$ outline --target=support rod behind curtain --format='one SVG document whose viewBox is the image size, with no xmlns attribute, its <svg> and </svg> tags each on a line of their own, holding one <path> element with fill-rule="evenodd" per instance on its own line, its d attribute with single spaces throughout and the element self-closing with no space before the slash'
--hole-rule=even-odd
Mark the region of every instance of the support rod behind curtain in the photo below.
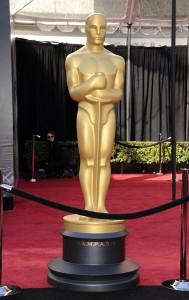
<svg viewBox="0 0 189 300">
<path fill-rule="evenodd" d="M 130 60 L 130 56 L 131 40 L 131 28 L 132 24 L 128 24 L 127 44 L 128 48 L 128 54 L 126 70 L 126 139 L 127 141 L 130 140 L 130 111 L 131 107 L 130 103 L 131 95 L 131 76 L 130 72 L 131 72 Z"/>
<path fill-rule="evenodd" d="M 188 27 L 188 31 L 187 46 L 187 92 L 186 107 L 186 132 L 185 136 L 187 142 L 188 141 L 189 125 L 189 24 Z"/>
<path fill-rule="evenodd" d="M 171 117 L 172 141 L 172 190 L 172 200 L 176 200 L 176 145 L 175 126 L 175 56 L 176 58 L 175 51 L 175 46 L 176 26 L 176 0 L 172 0 L 172 29 L 171 48 L 172 52 L 171 53 Z"/>
</svg>

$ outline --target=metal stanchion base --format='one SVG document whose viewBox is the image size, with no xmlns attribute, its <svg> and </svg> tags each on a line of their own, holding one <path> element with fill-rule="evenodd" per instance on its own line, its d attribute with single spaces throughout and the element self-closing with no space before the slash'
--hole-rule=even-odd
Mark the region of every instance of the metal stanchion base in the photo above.
<svg viewBox="0 0 189 300">
<path fill-rule="evenodd" d="M 20 287 L 11 285 L 0 285 L 0 297 L 12 296 L 19 293 L 21 291 Z"/>
<path fill-rule="evenodd" d="M 32 178 L 28 181 L 32 182 L 36 182 L 36 179 Z"/>
<path fill-rule="evenodd" d="M 177 279 L 173 280 L 168 280 L 163 282 L 162 285 L 167 288 L 174 290 L 181 291 L 189 291 L 189 280 L 185 279 L 187 280 L 182 280 Z"/>
<path fill-rule="evenodd" d="M 155 174 L 157 175 L 163 175 L 163 173 L 162 172 L 158 172 L 158 173 Z"/>
<path fill-rule="evenodd" d="M 173 183 L 173 181 L 177 183 L 178 182 L 183 181 L 179 179 L 172 180 L 174 179 L 170 179 L 170 180 L 167 181 L 172 181 Z"/>
</svg>

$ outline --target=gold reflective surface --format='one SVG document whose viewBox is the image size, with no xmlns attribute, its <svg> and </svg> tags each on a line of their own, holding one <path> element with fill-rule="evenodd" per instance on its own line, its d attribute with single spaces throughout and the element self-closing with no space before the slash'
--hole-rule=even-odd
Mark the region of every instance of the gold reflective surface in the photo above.
<svg viewBox="0 0 189 300">
<path fill-rule="evenodd" d="M 86 41 L 86 45 L 66 57 L 66 69 L 67 83 L 70 95 L 73 100 L 78 102 L 77 127 L 78 144 L 80 156 L 80 169 L 79 174 L 80 182 L 85 202 L 85 209 L 90 211 L 103 212 L 107 212 L 105 205 L 105 201 L 111 175 L 110 162 L 114 143 L 116 123 L 114 105 L 122 99 L 122 94 L 124 79 L 125 63 L 123 58 L 109 51 L 104 48 L 104 43 L 107 27 L 106 19 L 104 15 L 100 14 L 93 14 L 88 17 L 85 25 Z M 90 221 L 90 219 L 82 217 L 85 220 Z"/>
<path fill-rule="evenodd" d="M 83 221 L 79 215 L 68 215 L 63 218 L 64 224 L 64 230 L 67 230 L 72 232 L 89 233 L 94 234 L 107 233 L 120 232 L 125 230 L 125 221 L 123 220 L 108 220 L 90 219 L 90 223 L 87 219 Z"/>
</svg>

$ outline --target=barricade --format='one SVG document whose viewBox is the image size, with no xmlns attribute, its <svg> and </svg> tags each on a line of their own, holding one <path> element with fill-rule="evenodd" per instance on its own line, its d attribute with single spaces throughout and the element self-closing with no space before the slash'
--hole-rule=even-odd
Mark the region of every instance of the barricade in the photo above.
<svg viewBox="0 0 189 300">
<path fill-rule="evenodd" d="M 18 195 L 19 196 L 38 203 L 55 209 L 88 217 L 100 219 L 119 220 L 124 220 L 140 218 L 149 216 L 153 214 L 159 213 L 177 206 L 181 204 L 181 261 L 180 280 L 175 280 L 172 284 L 172 280 L 164 283 L 164 286 L 168 285 L 176 290 L 183 291 L 189 291 L 189 286 L 188 281 L 186 278 L 186 251 L 187 229 L 187 204 L 189 200 L 189 195 L 187 195 L 188 185 L 188 177 L 187 179 L 188 170 L 184 169 L 183 172 L 183 176 L 182 197 L 174 201 L 168 202 L 162 205 L 141 211 L 129 213 L 117 214 L 98 213 L 98 212 L 89 211 L 50 201 L 46 199 L 24 192 L 6 184 L 0 184 L 1 198 L 1 225 L 0 232 L 2 232 L 2 212 L 3 214 L 2 205 L 2 192 L 5 191 L 14 195 Z M 2 235 L 1 233 L 0 264 L 0 277 L 2 273 Z M 18 292 L 19 288 L 14 286 L 12 291 L 11 289 L 11 293 Z M 2 181 L 2 173 L 0 169 L 1 175 L 1 183 Z"/>
</svg>

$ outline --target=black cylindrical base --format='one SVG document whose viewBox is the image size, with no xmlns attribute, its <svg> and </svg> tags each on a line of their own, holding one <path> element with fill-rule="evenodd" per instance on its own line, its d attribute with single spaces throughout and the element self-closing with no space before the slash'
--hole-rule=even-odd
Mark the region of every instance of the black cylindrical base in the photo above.
<svg viewBox="0 0 189 300">
<path fill-rule="evenodd" d="M 96 265 L 86 265 L 74 264 L 66 262 L 60 258 L 50 262 L 48 266 L 50 270 L 48 277 L 48 282 L 54 286 L 70 290 L 90 292 L 105 292 L 116 291 L 126 289 L 135 286 L 139 281 L 139 276 L 137 272 L 139 266 L 134 262 L 128 259 L 123 262 L 118 264 Z"/>
<path fill-rule="evenodd" d="M 125 237 L 128 233 L 125 231 L 99 234 L 79 233 L 64 230 L 62 231 L 63 239 L 63 258 L 59 258 L 49 262 L 48 266 L 50 271 L 48 275 L 48 282 L 56 287 L 78 291 L 95 292 L 102 292 L 122 290 L 136 285 L 139 281 L 139 275 L 137 272 L 139 267 L 137 263 L 129 259 L 125 259 Z"/>
<path fill-rule="evenodd" d="M 71 232 L 66 230 L 62 230 L 61 234 L 63 235 L 63 259 L 68 262 L 74 263 L 85 264 L 107 264 L 118 263 L 124 261 L 125 257 L 125 236 L 127 235 L 127 231 L 123 231 L 119 232 L 102 234 L 91 234 Z"/>
</svg>

